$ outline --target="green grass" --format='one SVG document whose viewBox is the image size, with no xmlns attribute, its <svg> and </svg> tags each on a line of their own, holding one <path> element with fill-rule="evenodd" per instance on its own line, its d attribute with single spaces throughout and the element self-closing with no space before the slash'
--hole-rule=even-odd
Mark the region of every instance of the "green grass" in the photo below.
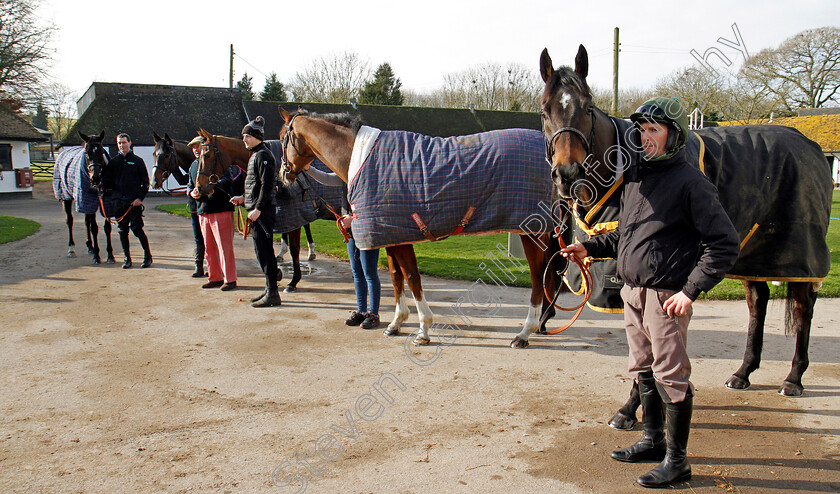
<svg viewBox="0 0 840 494">
<path fill-rule="evenodd" d="M 507 246 L 507 234 L 484 236 L 457 236 L 438 242 L 423 242 L 414 245 L 420 271 L 424 275 L 471 281 L 482 279 L 486 282 L 493 282 L 485 271 L 490 270 L 509 286 L 530 287 L 530 277 L 525 260 L 521 261 L 525 269 L 523 273 L 514 263 L 506 259 L 497 248 L 497 244 Z M 334 221 L 319 220 L 310 225 L 317 251 L 347 260 L 346 247 Z M 820 292 L 821 297 L 840 297 L 840 221 L 831 219 L 827 237 L 832 259 L 831 268 Z M 743 284 L 737 280 L 727 279 L 701 298 L 715 300 L 744 300 Z M 181 203 L 158 206 L 160 210 L 188 216 L 186 204 Z M 840 218 L 840 191 L 834 191 L 831 217 Z M 785 287 L 770 285 L 771 298 L 785 298 Z M 491 261 L 490 256 L 495 256 L 516 279 L 512 280 Z M 384 248 L 380 252 L 380 266 L 388 267 Z"/>
<path fill-rule="evenodd" d="M 0 244 L 16 241 L 29 236 L 37 232 L 40 227 L 39 223 L 26 219 L 0 215 Z"/>
</svg>

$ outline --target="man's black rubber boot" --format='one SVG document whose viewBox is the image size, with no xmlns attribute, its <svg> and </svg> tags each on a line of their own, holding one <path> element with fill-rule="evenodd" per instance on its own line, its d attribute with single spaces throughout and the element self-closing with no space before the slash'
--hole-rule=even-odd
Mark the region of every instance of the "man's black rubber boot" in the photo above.
<svg viewBox="0 0 840 494">
<path fill-rule="evenodd" d="M 638 380 L 640 397 L 643 408 L 642 412 L 644 432 L 642 438 L 634 444 L 628 447 L 613 451 L 611 457 L 619 461 L 627 462 L 660 461 L 666 456 L 666 440 L 664 432 L 664 405 L 655 384 L 652 372 L 640 373 Z"/>
<path fill-rule="evenodd" d="M 692 396 L 681 402 L 667 404 L 667 421 L 668 437 L 667 454 L 664 460 L 656 467 L 646 474 L 638 478 L 637 482 L 644 487 L 653 488 L 659 488 L 686 481 L 691 480 L 691 469 L 686 452 L 692 413 Z"/>
</svg>

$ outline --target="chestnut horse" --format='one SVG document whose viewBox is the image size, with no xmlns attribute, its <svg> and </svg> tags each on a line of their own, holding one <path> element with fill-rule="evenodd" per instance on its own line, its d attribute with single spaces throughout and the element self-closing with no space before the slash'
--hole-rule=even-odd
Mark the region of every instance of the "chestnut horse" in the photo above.
<svg viewBox="0 0 840 494">
<path fill-rule="evenodd" d="M 104 230 L 106 241 L 107 264 L 115 263 L 111 239 L 112 227 L 106 216 L 110 211 L 110 198 L 106 197 L 99 201 L 104 192 L 101 187 L 102 173 L 109 161 L 109 156 L 102 143 L 105 135 L 104 130 L 97 136 L 89 136 L 81 132 L 78 133 L 85 143 L 85 147 L 69 147 L 64 149 L 56 161 L 54 168 L 53 188 L 56 198 L 61 201 L 65 215 L 69 238 L 68 247 L 68 257 L 75 257 L 75 245 L 72 232 L 73 222 L 72 208 L 75 201 L 77 211 L 84 213 L 88 251 L 93 257 L 93 264 L 101 264 L 96 214 L 99 210 L 105 219 Z M 102 210 L 103 204 L 107 210 Z"/>
<path fill-rule="evenodd" d="M 162 189 L 167 193 L 173 192 L 165 188 L 165 183 L 170 176 L 174 177 L 180 186 L 187 186 L 189 178 L 189 169 L 195 158 L 193 153 L 186 141 L 173 140 L 165 133 L 163 139 L 153 131 L 153 136 L 155 144 L 153 153 L 154 161 L 152 184 L 153 189 Z"/>
<path fill-rule="evenodd" d="M 749 375 L 759 367 L 769 292 L 767 280 L 788 281 L 786 333 L 796 335 L 796 348 L 791 370 L 778 392 L 785 396 L 800 396 L 803 391 L 801 378 L 808 365 L 808 344 L 817 288 L 828 272 L 830 256 L 825 240 L 829 217 L 832 184 L 829 171 L 819 146 L 792 129 L 778 126 L 735 126 L 696 130 L 687 142 L 686 155 L 690 162 L 697 163 L 718 189 L 721 201 L 742 239 L 738 262 L 727 277 L 740 279 L 744 285 L 749 312 L 747 344 L 743 364 L 726 382 L 728 388 L 745 389 L 750 385 Z M 603 177 L 614 177 L 617 152 L 627 156 L 639 152 L 619 146 L 617 130 L 621 121 L 612 119 L 594 105 L 586 79 L 588 71 L 588 54 L 581 44 L 573 68 L 562 66 L 554 70 L 547 50 L 542 51 L 539 70 L 545 83 L 541 106 L 548 158 L 552 166 L 552 179 L 561 198 L 577 201 L 575 211 L 585 213 L 611 192 L 620 193 L 621 177 L 606 182 Z M 633 426 L 638 397 L 631 395 L 631 399 L 614 419 Z M 637 130 L 623 121 L 630 143 L 639 143 Z M 796 268 L 798 275 L 781 274 Z M 773 176 L 781 169 L 786 173 L 783 177 Z"/>
<path fill-rule="evenodd" d="M 352 116 L 345 114 L 318 115 L 300 111 L 293 115 L 280 107 L 285 124 L 279 135 L 284 144 L 282 158 L 284 183 L 293 183 L 296 176 L 317 158 L 333 171 L 346 183 L 359 122 Z M 433 315 L 424 296 L 415 252 L 411 243 L 385 247 L 395 296 L 395 316 L 384 332 L 387 336 L 397 335 L 401 326 L 409 316 L 404 287 L 406 281 L 414 297 L 420 321 L 419 332 L 412 342 L 416 345 L 429 344 L 429 330 L 433 321 Z M 529 311 L 522 331 L 511 346 L 527 346 L 527 336 L 540 329 L 544 330 L 545 321 L 540 322 L 540 315 L 546 313 L 546 318 L 555 315 L 554 307 L 545 299 L 543 285 L 543 274 L 553 251 L 544 247 L 554 245 L 548 233 L 521 236 L 530 270 L 532 285 Z M 554 276 L 548 276 L 546 291 L 552 294 L 555 289 Z"/>
<path fill-rule="evenodd" d="M 202 146 L 199 161 L 199 172 L 196 179 L 196 189 L 203 195 L 212 195 L 214 191 L 214 183 L 213 176 L 219 177 L 225 173 L 230 166 L 238 166 L 247 173 L 248 165 L 251 154 L 241 139 L 210 134 L 202 129 L 197 133 L 206 139 Z M 301 227 L 288 231 L 289 243 L 289 250 L 292 258 L 293 276 L 288 286 L 283 290 L 287 292 L 296 292 L 296 287 L 302 276 L 300 261 L 300 243 Z M 283 208 L 283 201 L 278 201 L 280 207 Z"/>
</svg>

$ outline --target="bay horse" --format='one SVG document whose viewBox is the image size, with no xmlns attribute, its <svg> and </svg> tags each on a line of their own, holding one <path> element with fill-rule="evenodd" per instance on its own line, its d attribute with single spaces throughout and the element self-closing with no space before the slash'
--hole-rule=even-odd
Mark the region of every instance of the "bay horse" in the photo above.
<svg viewBox="0 0 840 494">
<path fill-rule="evenodd" d="M 155 143 L 153 153 L 154 161 L 153 174 L 151 186 L 155 189 L 160 189 L 169 194 L 174 192 L 165 188 L 166 181 L 171 175 L 182 187 L 188 184 L 190 167 L 195 158 L 193 153 L 186 141 L 171 139 L 166 132 L 162 138 L 153 131 L 153 138 Z"/>
<path fill-rule="evenodd" d="M 111 238 L 112 227 L 106 216 L 110 213 L 110 197 L 102 197 L 105 193 L 101 187 L 101 175 L 110 158 L 102 143 L 105 135 L 104 129 L 98 136 L 78 133 L 86 145 L 65 148 L 59 156 L 54 166 L 53 188 L 55 196 L 62 204 L 68 229 L 68 257 L 76 257 L 73 233 L 73 207 L 74 201 L 76 211 L 84 214 L 86 231 L 86 244 L 88 251 L 93 257 L 92 263 L 96 265 L 101 264 L 100 249 L 98 239 L 98 226 L 96 218 L 97 210 L 105 217 L 104 230 L 106 241 L 106 263 L 111 264 L 115 263 Z"/>
<path fill-rule="evenodd" d="M 750 386 L 749 375 L 759 367 L 769 292 L 767 280 L 787 281 L 785 332 L 796 336 L 795 352 L 790 372 L 778 390 L 781 395 L 794 397 L 803 394 L 802 376 L 809 364 L 808 347 L 813 310 L 819 288 L 830 267 L 830 254 L 825 238 L 829 221 L 832 186 L 830 170 L 819 146 L 794 129 L 778 126 L 754 126 L 713 127 L 694 131 L 686 145 L 686 158 L 698 166 L 717 188 L 720 200 L 741 237 L 741 251 L 737 263 L 727 277 L 741 280 L 745 288 L 749 317 L 746 349 L 742 365 L 725 383 L 729 389 L 744 389 Z M 620 155 L 629 161 L 640 152 L 638 131 L 629 122 L 611 118 L 593 104 L 591 92 L 587 84 L 588 56 L 584 46 L 580 45 L 573 69 L 564 65 L 554 69 L 547 48 L 540 56 L 540 73 L 546 85 L 540 103 L 547 155 L 552 167 L 552 178 L 559 196 L 574 203 L 573 210 L 579 222 L 612 194 L 620 194 L 622 175 L 616 173 Z M 639 402 L 637 389 L 611 422 L 616 429 L 632 427 Z"/>
<path fill-rule="evenodd" d="M 202 144 L 199 162 L 199 172 L 196 179 L 196 189 L 203 195 L 212 195 L 214 191 L 214 183 L 213 176 L 218 177 L 223 175 L 230 166 L 238 166 L 247 173 L 249 159 L 251 154 L 241 139 L 230 137 L 215 135 L 202 129 L 197 133 L 206 139 Z M 288 232 L 289 244 L 289 251 L 292 259 L 293 273 L 292 279 L 284 290 L 286 292 L 294 292 L 302 276 L 300 261 L 300 248 L 301 226 Z M 279 208 L 285 207 L 283 199 L 278 199 Z M 292 206 L 285 204 L 287 208 Z"/>
<path fill-rule="evenodd" d="M 293 115 L 281 107 L 279 111 L 285 123 L 278 136 L 283 141 L 282 178 L 285 184 L 293 183 L 298 175 L 317 158 L 347 183 L 349 179 L 350 164 L 356 138 L 361 126 L 360 118 L 347 114 L 311 114 L 301 109 Z M 420 321 L 420 330 L 411 342 L 416 345 L 424 345 L 430 343 L 429 330 L 433 322 L 433 315 L 424 296 L 415 253 L 412 242 L 385 246 L 395 299 L 395 313 L 392 321 L 384 332 L 386 336 L 396 336 L 409 315 L 404 288 L 406 281 L 414 298 Z M 525 340 L 515 339 L 512 345 L 527 346 L 527 335 L 540 330 L 545 331 L 545 321 L 540 321 L 540 315 L 546 313 L 549 317 L 555 315 L 554 307 L 544 298 L 543 275 L 552 254 L 550 236 L 547 232 L 522 235 L 522 242 L 529 266 L 532 285 L 529 309 L 522 332 L 525 336 Z M 554 276 L 548 276 L 545 291 L 553 293 L 555 289 Z M 389 191 L 396 197 L 402 192 L 400 190 Z M 462 136 L 466 141 L 476 136 Z M 388 208 L 387 200 L 383 200 L 383 206 Z M 420 164 L 412 160 L 411 165 Z"/>
</svg>

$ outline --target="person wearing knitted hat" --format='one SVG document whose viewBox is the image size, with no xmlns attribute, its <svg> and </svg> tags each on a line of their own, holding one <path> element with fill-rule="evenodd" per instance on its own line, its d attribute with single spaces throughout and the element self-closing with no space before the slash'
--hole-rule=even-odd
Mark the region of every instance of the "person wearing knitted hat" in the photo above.
<svg viewBox="0 0 840 494">
<path fill-rule="evenodd" d="M 276 166 L 273 155 L 263 142 L 265 122 L 263 116 L 258 116 L 243 127 L 242 134 L 245 145 L 251 152 L 245 183 L 244 196 L 234 196 L 229 200 L 236 205 L 243 204 L 248 211 L 248 218 L 252 224 L 252 238 L 257 259 L 266 278 L 266 289 L 262 295 L 252 299 L 252 307 L 268 307 L 281 305 L 281 299 L 278 292 L 278 283 L 281 273 L 278 269 L 273 246 L 273 231 L 275 222 L 276 206 L 275 192 Z"/>
<path fill-rule="evenodd" d="M 629 371 L 637 374 L 643 410 L 643 436 L 634 445 L 611 452 L 612 459 L 625 462 L 662 461 L 654 469 L 636 480 L 643 487 L 664 487 L 691 479 L 691 470 L 686 451 L 693 407 L 694 387 L 690 381 L 691 367 L 686 347 L 692 304 L 701 292 L 712 289 L 734 265 L 739 253 L 739 237 L 719 200 L 716 188 L 685 156 L 685 144 L 688 137 L 688 119 L 679 101 L 673 98 L 654 98 L 644 103 L 630 118 L 639 132 L 633 136 L 641 146 L 640 162 L 625 171 L 618 226 L 612 233 L 594 236 L 586 242 L 573 244 L 561 250 L 566 257 L 615 257 L 624 286 L 620 292 L 624 301 L 624 320 L 629 350 Z"/>
</svg>

